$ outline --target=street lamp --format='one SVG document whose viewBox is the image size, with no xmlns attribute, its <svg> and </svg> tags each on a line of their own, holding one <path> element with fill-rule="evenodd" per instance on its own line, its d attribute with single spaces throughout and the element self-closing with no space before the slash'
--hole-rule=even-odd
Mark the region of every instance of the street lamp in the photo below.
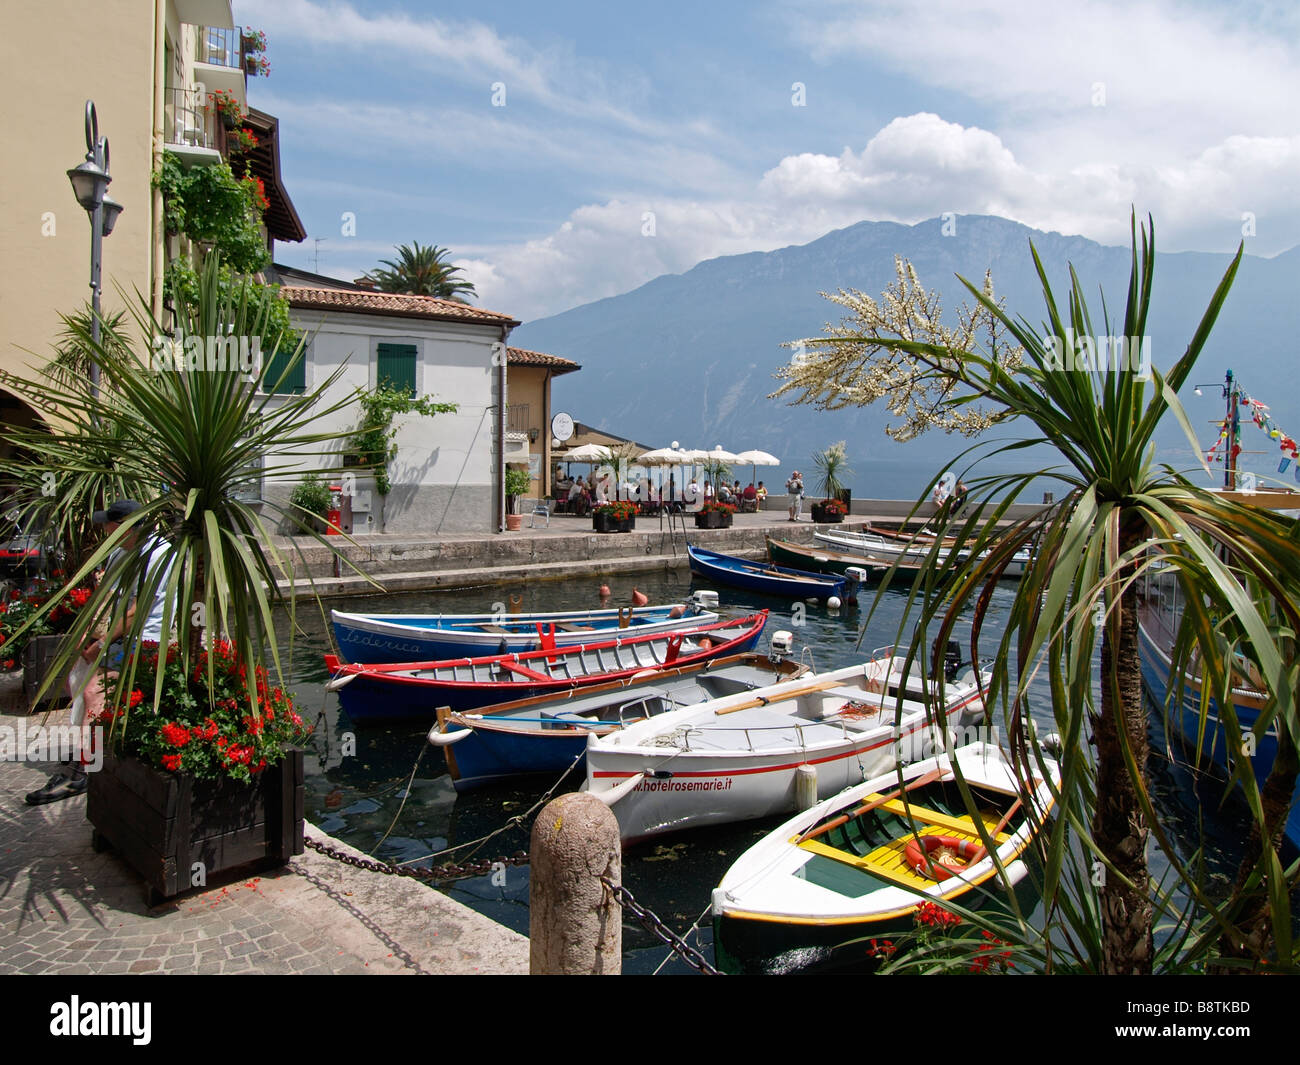
<svg viewBox="0 0 1300 1065">
<path fill-rule="evenodd" d="M 85 135 L 87 150 L 85 161 L 67 172 L 77 200 L 90 217 L 91 231 L 91 265 L 92 313 L 91 330 L 94 347 L 100 344 L 102 252 L 102 238 L 111 233 L 123 207 L 105 193 L 112 179 L 108 171 L 110 152 L 107 138 L 99 136 L 94 102 L 87 99 L 85 113 Z M 100 367 L 92 349 L 90 373 L 92 397 L 99 398 Z"/>
<path fill-rule="evenodd" d="M 1228 368 L 1223 384 L 1200 384 L 1194 386 L 1194 395 L 1202 396 L 1202 388 L 1220 387 L 1226 404 L 1224 425 L 1228 431 L 1228 444 L 1225 460 L 1224 487 L 1231 490 L 1235 488 L 1236 463 L 1240 428 L 1240 417 L 1233 372 Z"/>
</svg>

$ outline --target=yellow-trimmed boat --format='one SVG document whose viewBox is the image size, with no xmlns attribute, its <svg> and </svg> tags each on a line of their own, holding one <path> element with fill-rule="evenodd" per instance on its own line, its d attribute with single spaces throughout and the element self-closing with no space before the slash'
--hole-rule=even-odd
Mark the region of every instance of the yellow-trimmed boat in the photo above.
<svg viewBox="0 0 1300 1065">
<path fill-rule="evenodd" d="M 781 972 L 814 964 L 868 964 L 867 949 L 858 942 L 911 930 L 915 912 L 922 903 L 956 900 L 976 906 L 980 886 L 994 887 L 998 871 L 988 847 L 992 846 L 1012 888 L 1028 874 L 1021 857 L 1044 822 L 1059 787 L 1059 768 L 1049 760 L 1035 767 L 1027 789 L 1020 786 L 1008 756 L 995 745 L 979 742 L 902 768 L 880 776 L 843 791 L 782 824 L 739 858 L 713 893 L 714 944 L 719 967 L 731 972 Z M 963 804 L 952 762 L 977 800 L 981 824 L 977 825 Z"/>
</svg>

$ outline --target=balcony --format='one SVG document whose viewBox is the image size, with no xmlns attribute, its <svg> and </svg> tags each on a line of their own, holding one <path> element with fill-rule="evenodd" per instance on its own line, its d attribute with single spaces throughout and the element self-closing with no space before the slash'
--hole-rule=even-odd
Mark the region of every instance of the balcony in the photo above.
<svg viewBox="0 0 1300 1065">
<path fill-rule="evenodd" d="M 245 83 L 247 60 L 243 50 L 240 30 L 205 26 L 194 26 L 194 79 L 203 85 L 208 92 L 223 90 L 234 92 L 242 102 L 246 97 Z"/>
<path fill-rule="evenodd" d="M 206 92 L 202 89 L 169 88 L 164 91 L 164 141 L 167 149 L 180 157 L 186 166 L 209 165 L 221 162 L 226 153 L 225 131 L 214 108 L 209 106 Z"/>
</svg>

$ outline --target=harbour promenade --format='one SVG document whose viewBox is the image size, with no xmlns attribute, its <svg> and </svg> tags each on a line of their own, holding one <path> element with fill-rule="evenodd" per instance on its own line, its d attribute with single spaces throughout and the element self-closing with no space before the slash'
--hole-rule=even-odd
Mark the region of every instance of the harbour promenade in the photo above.
<svg viewBox="0 0 1300 1065">
<path fill-rule="evenodd" d="M 594 533 L 591 518 L 558 514 L 546 519 L 523 514 L 522 528 L 516 532 L 436 535 L 420 537 L 368 534 L 351 543 L 339 536 L 339 553 L 365 576 L 359 576 L 345 563 L 336 577 L 334 559 L 327 549 L 305 539 L 276 538 L 276 546 L 294 565 L 300 592 L 336 596 L 436 589 L 452 589 L 572 577 L 687 569 L 688 565 L 680 517 L 671 527 L 668 518 L 640 516 L 632 533 Z M 691 513 L 685 516 L 685 533 L 691 544 L 747 558 L 766 557 L 766 536 L 812 544 L 814 531 L 861 530 L 868 523 L 896 526 L 909 514 L 913 501 L 855 499 L 852 512 L 841 524 L 817 525 L 809 520 L 806 500 L 802 519 L 796 525 L 788 520 L 784 497 L 773 497 L 764 512 L 734 515 L 732 528 L 716 530 L 695 529 Z M 1017 505 L 1008 510 L 1011 521 L 1037 511 L 1041 506 Z M 935 508 L 927 502 L 917 513 L 920 518 L 930 518 Z"/>
</svg>

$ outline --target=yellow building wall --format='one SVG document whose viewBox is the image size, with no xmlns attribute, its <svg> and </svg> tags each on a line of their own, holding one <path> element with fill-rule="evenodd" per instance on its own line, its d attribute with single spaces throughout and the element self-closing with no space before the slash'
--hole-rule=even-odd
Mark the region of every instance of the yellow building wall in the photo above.
<svg viewBox="0 0 1300 1065">
<path fill-rule="evenodd" d="M 529 495 L 533 497 L 544 497 L 550 493 L 550 434 L 547 402 L 549 391 L 547 378 L 550 371 L 542 367 L 510 365 L 507 372 L 508 402 L 511 407 L 521 404 L 528 404 L 528 425 L 518 427 L 523 430 L 538 429 L 538 435 L 535 443 L 530 443 L 530 455 L 542 455 L 540 478 L 534 478 L 531 484 Z"/>
<path fill-rule="evenodd" d="M 77 203 L 65 172 L 85 158 L 84 110 L 87 98 L 95 101 L 101 134 L 110 139 L 110 195 L 125 207 L 112 235 L 103 241 L 103 305 L 105 312 L 126 309 L 136 289 L 149 296 L 152 241 L 151 171 L 154 94 L 154 4 L 148 0 L 24 0 L 6 6 L 4 31 L 0 36 L 0 68 L 10 92 L 0 115 L 0 341 L 0 370 L 24 374 L 26 365 L 47 362 L 60 329 L 59 312 L 72 313 L 90 302 L 90 227 L 87 214 Z"/>
</svg>

